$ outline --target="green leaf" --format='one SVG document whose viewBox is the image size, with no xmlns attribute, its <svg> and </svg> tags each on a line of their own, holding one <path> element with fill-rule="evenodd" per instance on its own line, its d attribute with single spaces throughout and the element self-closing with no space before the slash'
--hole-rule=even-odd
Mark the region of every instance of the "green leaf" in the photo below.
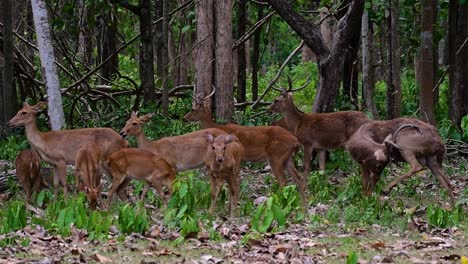
<svg viewBox="0 0 468 264">
<path fill-rule="evenodd" d="M 187 209 L 188 208 L 187 204 L 184 204 L 180 209 L 177 215 L 176 214 L 176 218 L 180 219 L 183 215 Z"/>
<path fill-rule="evenodd" d="M 354 251 L 353 251 L 349 253 L 347 257 L 346 264 L 357 264 L 358 262 L 358 257 L 356 252 Z"/>
<path fill-rule="evenodd" d="M 185 182 L 183 185 L 182 183 L 179 191 L 179 196 L 182 198 L 186 196 L 188 192 L 188 186 Z"/>
<path fill-rule="evenodd" d="M 272 211 L 268 210 L 266 213 L 265 218 L 264 218 L 261 226 L 259 227 L 259 231 L 263 233 L 265 233 L 271 225 L 273 221 L 274 216 Z"/>
<path fill-rule="evenodd" d="M 275 218 L 277 220 L 279 228 L 280 227 L 284 227 L 286 222 L 284 214 L 281 209 L 280 209 L 278 205 L 274 204 L 273 207 L 272 207 Z"/>
<path fill-rule="evenodd" d="M 187 25 L 183 27 L 181 31 L 183 33 L 184 33 L 190 30 L 190 25 Z"/>
<path fill-rule="evenodd" d="M 42 207 L 44 203 L 45 197 L 45 190 L 41 190 L 43 191 L 40 191 L 37 197 L 37 205 L 40 207 Z"/>
</svg>

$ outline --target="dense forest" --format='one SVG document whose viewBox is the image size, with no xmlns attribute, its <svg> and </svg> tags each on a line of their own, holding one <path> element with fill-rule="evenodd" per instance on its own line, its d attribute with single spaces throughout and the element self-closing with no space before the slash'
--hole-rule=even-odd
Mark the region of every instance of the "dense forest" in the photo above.
<svg viewBox="0 0 468 264">
<path fill-rule="evenodd" d="M 467 263 L 468 214 L 468 0 L 159 0 L 1 0 L 0 11 L 0 261 L 30 260 L 64 262 L 168 262 L 192 260 L 203 263 L 235 262 L 354 263 L 448 263 L 455 260 Z M 147 192 L 151 184 L 155 190 Z"/>
</svg>

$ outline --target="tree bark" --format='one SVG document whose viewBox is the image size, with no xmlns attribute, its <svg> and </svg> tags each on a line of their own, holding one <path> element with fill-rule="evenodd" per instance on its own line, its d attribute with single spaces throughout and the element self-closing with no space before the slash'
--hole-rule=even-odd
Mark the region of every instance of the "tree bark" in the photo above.
<svg viewBox="0 0 468 264">
<path fill-rule="evenodd" d="M 13 26 L 14 2 L 11 0 L 3 0 L 2 4 L 3 30 L 3 54 L 4 58 L 3 69 L 3 83 L 2 92 L 0 100 L 2 100 L 0 111 L 0 124 L 7 122 L 16 112 L 16 106 L 17 96 L 14 78 L 14 49 Z"/>
<path fill-rule="evenodd" d="M 99 61 L 102 62 L 103 61 L 116 52 L 117 49 L 116 44 L 117 46 L 117 20 L 114 16 L 112 11 L 103 13 L 99 20 L 99 34 L 98 49 Z M 113 56 L 109 61 L 104 64 L 101 70 L 101 74 L 104 79 L 111 80 L 113 74 L 117 73 L 119 65 L 118 56 Z M 109 82 L 104 81 L 105 84 Z"/>
<path fill-rule="evenodd" d="M 388 35 L 387 42 L 387 51 L 388 69 L 389 73 L 387 75 L 387 118 L 391 119 L 399 117 L 401 113 L 401 78 L 400 74 L 401 64 L 400 54 L 401 50 L 400 48 L 399 19 L 400 15 L 399 8 L 399 0 L 391 0 L 389 9 L 387 12 Z"/>
<path fill-rule="evenodd" d="M 36 31 L 39 51 L 42 69 L 48 96 L 48 113 L 50 120 L 52 130 L 59 130 L 64 124 L 64 116 L 61 93 L 60 92 L 59 80 L 56 67 L 54 51 L 52 43 L 51 29 L 48 20 L 46 4 L 44 0 L 31 0 L 35 27 Z"/>
<path fill-rule="evenodd" d="M 94 16 L 92 10 L 86 5 L 86 1 L 82 0 L 78 0 L 79 16 L 80 16 L 79 23 L 79 31 L 78 56 L 81 60 L 86 66 L 91 67 L 93 63 L 93 45 L 92 36 L 93 30 L 91 27 L 92 23 L 90 23 Z"/>
<path fill-rule="evenodd" d="M 363 96 L 366 108 L 372 114 L 372 118 L 378 120 L 379 116 L 375 103 L 373 93 L 375 85 L 374 61 L 373 44 L 373 35 L 371 23 L 368 11 L 364 10 L 362 21 L 362 74 Z M 370 3 L 372 7 L 372 0 Z"/>
<path fill-rule="evenodd" d="M 313 112 L 329 112 L 334 111 L 335 99 L 338 92 L 342 74 L 344 53 L 352 38 L 360 32 L 359 28 L 364 7 L 364 0 L 356 0 L 352 1 L 345 14 L 338 24 L 333 43 L 330 50 L 325 43 L 318 27 L 305 19 L 293 10 L 289 4 L 284 0 L 267 0 L 270 4 L 277 12 L 304 41 L 312 50 L 316 54 L 320 76 L 316 97 L 312 109 Z"/>
<path fill-rule="evenodd" d="M 420 99 L 420 113 L 422 120 L 430 123 L 435 124 L 433 93 L 434 77 L 434 69 L 433 46 L 433 34 L 434 30 L 433 25 L 434 20 L 433 15 L 434 14 L 432 1 L 422 1 L 421 31 L 421 75 L 424 76 L 421 80 Z"/>
<path fill-rule="evenodd" d="M 168 62 L 168 47 L 169 19 L 168 12 L 169 6 L 168 4 L 169 0 L 162 0 L 163 6 L 163 11 L 162 13 L 163 17 L 162 28 L 163 32 L 162 37 L 162 67 L 163 69 L 161 79 L 162 77 L 162 112 L 165 117 L 168 117 L 169 113 L 169 99 L 168 95 L 169 91 L 169 85 Z"/>
<path fill-rule="evenodd" d="M 256 101 L 258 98 L 258 75 L 260 63 L 259 58 L 260 60 L 260 54 L 261 28 L 259 28 L 254 34 L 253 46 L 252 57 L 252 101 Z M 263 6 L 258 6 L 257 9 L 257 21 L 260 21 L 263 17 Z"/>
<path fill-rule="evenodd" d="M 214 68 L 213 64 L 214 52 L 214 42 L 213 31 L 214 33 L 213 23 L 214 15 L 213 0 L 196 1 L 197 25 L 197 44 L 195 60 L 196 82 L 196 90 L 195 92 L 207 95 L 212 91 L 213 77 L 213 72 Z"/>
<path fill-rule="evenodd" d="M 247 68 L 246 61 L 246 44 L 242 44 L 237 50 L 237 101 L 240 103 L 246 101 L 246 72 Z M 238 2 L 239 8 L 237 26 L 237 34 L 239 39 L 245 34 L 246 30 L 246 25 L 247 21 L 246 18 L 247 4 L 247 0 L 239 0 Z"/>
<path fill-rule="evenodd" d="M 231 121 L 234 111 L 234 103 L 233 78 L 232 74 L 233 70 L 232 31 L 232 7 L 231 0 L 217 0 L 215 7 L 215 17 L 216 19 L 215 23 L 216 34 L 215 41 L 216 45 L 215 54 L 215 86 L 217 89 L 215 94 L 216 106 L 216 118 L 226 121 Z"/>
<path fill-rule="evenodd" d="M 144 105 L 149 105 L 155 101 L 156 97 L 155 89 L 154 68 L 153 59 L 154 55 L 152 42 L 153 40 L 152 21 L 153 23 L 151 8 L 151 0 L 140 0 L 139 9 L 140 26 L 141 38 L 140 61 L 140 67 L 141 89 L 143 91 L 144 99 L 143 101 Z"/>
</svg>

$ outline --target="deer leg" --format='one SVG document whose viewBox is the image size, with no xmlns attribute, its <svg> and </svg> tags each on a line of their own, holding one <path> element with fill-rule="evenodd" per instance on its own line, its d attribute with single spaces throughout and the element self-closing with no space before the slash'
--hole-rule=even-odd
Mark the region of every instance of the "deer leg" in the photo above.
<svg viewBox="0 0 468 264">
<path fill-rule="evenodd" d="M 58 189 L 59 183 L 61 183 L 63 187 L 64 195 L 65 198 L 67 195 L 66 176 L 66 167 L 65 163 L 58 163 L 60 164 L 56 164 L 54 168 L 54 188 L 55 188 L 54 192 L 54 196 L 57 197 L 58 193 Z"/>
<path fill-rule="evenodd" d="M 374 190 L 377 182 L 380 176 L 380 175 L 373 171 L 371 171 L 370 178 L 368 186 L 368 191 L 367 189 L 368 195 L 369 196 L 370 196 Z"/>
<path fill-rule="evenodd" d="M 311 169 L 311 161 L 313 149 L 312 145 L 304 145 L 304 155 L 303 160 L 304 170 L 303 175 L 304 173 L 304 178 L 306 178 L 309 176 Z"/>
<path fill-rule="evenodd" d="M 229 198 L 229 205 L 228 210 L 230 215 L 233 216 L 235 213 L 237 206 L 238 199 L 239 195 L 238 195 L 240 187 L 239 185 L 238 176 L 237 174 L 231 174 L 226 177 L 227 184 L 228 182 Z"/>
<path fill-rule="evenodd" d="M 360 164 L 361 170 L 361 177 L 362 191 L 366 197 L 370 195 L 369 189 L 370 177 L 369 179 L 370 174 L 369 170 L 367 166 L 363 164 Z"/>
<path fill-rule="evenodd" d="M 216 176 L 210 176 L 211 192 L 211 203 L 210 208 L 209 210 L 212 215 L 216 206 L 216 204 L 217 198 L 221 190 L 223 178 L 219 179 L 218 175 Z M 221 185 L 220 183 L 221 181 Z"/>
<path fill-rule="evenodd" d="M 41 186 L 42 182 L 42 178 L 40 174 L 41 173 L 36 173 L 38 174 L 34 175 L 33 184 L 33 192 L 37 193 L 35 194 L 39 193 Z"/>
<path fill-rule="evenodd" d="M 319 168 L 322 172 L 323 171 L 325 170 L 326 154 L 326 150 L 320 150 L 318 151 L 319 159 Z"/>
<path fill-rule="evenodd" d="M 114 194 L 119 187 L 125 180 L 124 175 L 114 175 L 113 182 L 112 181 L 112 186 L 108 194 L 107 210 L 108 209 L 110 208 L 110 204 L 112 200 L 112 198 Z M 119 177 L 116 177 L 117 176 Z"/>
<path fill-rule="evenodd" d="M 415 153 L 405 151 L 401 151 L 402 157 L 409 163 L 411 167 L 409 171 L 405 174 L 399 178 L 393 181 L 385 187 L 384 191 L 383 192 L 384 194 L 388 194 L 392 188 L 402 181 L 410 177 L 423 169 L 422 165 L 419 163 L 414 154 Z"/>
<path fill-rule="evenodd" d="M 131 179 L 129 178 L 123 181 L 117 189 L 117 194 L 121 200 L 125 202 L 128 201 L 127 192 L 126 194 L 126 189 L 127 185 L 131 182 Z"/>
<path fill-rule="evenodd" d="M 451 202 L 451 206 L 453 207 L 455 203 L 455 197 L 453 193 L 451 185 L 448 178 L 443 172 L 441 165 L 438 161 L 436 161 L 434 157 L 430 157 L 428 160 L 427 165 L 432 172 L 438 179 L 442 185 L 446 190 L 450 198 Z"/>
<path fill-rule="evenodd" d="M 75 192 L 76 194 L 79 193 L 80 176 L 80 174 L 75 168 L 75 174 L 74 172 L 75 180 L 75 188 L 76 186 Z"/>
<path fill-rule="evenodd" d="M 281 188 L 285 186 L 286 184 L 286 180 L 284 172 L 284 167 L 282 158 L 277 156 L 272 157 L 270 156 L 268 160 L 268 162 L 272 170 L 273 175 L 275 176 L 277 180 L 279 185 Z"/>
<path fill-rule="evenodd" d="M 145 198 L 150 186 L 150 182 L 147 181 L 145 184 L 141 194 L 140 200 L 143 201 Z M 153 184 L 154 186 L 154 183 Z"/>
<path fill-rule="evenodd" d="M 291 176 L 297 185 L 298 186 L 298 190 L 300 194 L 302 200 L 304 203 L 307 199 L 306 193 L 307 187 L 307 178 L 304 174 L 303 178 L 297 171 L 292 160 L 292 158 L 290 158 L 287 163 L 287 171 L 290 176 L 291 174 Z"/>
</svg>

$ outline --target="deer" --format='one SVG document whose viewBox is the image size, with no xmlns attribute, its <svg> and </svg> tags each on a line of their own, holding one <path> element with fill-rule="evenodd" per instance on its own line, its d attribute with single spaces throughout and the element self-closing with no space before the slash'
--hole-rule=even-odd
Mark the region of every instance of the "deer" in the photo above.
<svg viewBox="0 0 468 264">
<path fill-rule="evenodd" d="M 210 98 L 215 92 L 214 86 L 212 92 L 206 96 L 199 94 L 194 97 L 192 109 L 184 117 L 185 120 L 193 122 L 199 122 L 202 129 L 213 128 L 221 129 L 227 133 L 235 135 L 239 140 L 244 148 L 244 154 L 241 160 L 259 162 L 267 161 L 271 168 L 273 174 L 276 178 L 280 187 L 286 186 L 286 180 L 284 172 L 286 170 L 296 183 L 303 202 L 306 200 L 305 193 L 306 185 L 304 179 L 300 176 L 295 167 L 292 158 L 293 154 L 297 152 L 300 146 L 299 142 L 295 136 L 285 129 L 277 126 L 254 126 L 256 127 L 243 126 L 231 123 L 224 125 L 216 124 L 213 120 L 211 111 L 208 104 Z"/>
<path fill-rule="evenodd" d="M 270 112 L 280 113 L 284 116 L 284 120 L 289 130 L 294 134 L 304 147 L 304 154 L 303 161 L 305 178 L 310 174 L 310 163 L 313 151 L 316 150 L 319 156 L 319 170 L 325 170 L 326 151 L 341 148 L 343 148 L 347 140 L 358 130 L 360 126 L 370 121 L 362 112 L 356 111 L 345 111 L 329 113 L 303 113 L 294 105 L 292 93 L 283 88 L 280 90 L 281 95 L 276 98 L 269 108 Z"/>
<path fill-rule="evenodd" d="M 77 152 L 75 162 L 75 171 L 76 189 L 79 190 L 80 182 L 80 178 L 84 185 L 84 190 L 89 203 L 89 205 L 92 210 L 96 210 L 96 209 L 101 192 L 101 174 L 102 176 L 101 167 L 102 169 L 101 160 L 101 152 L 99 148 L 96 144 L 92 142 L 88 142 L 81 147 Z"/>
<path fill-rule="evenodd" d="M 149 184 L 153 185 L 164 202 L 165 207 L 172 193 L 172 185 L 176 178 L 176 174 L 174 169 L 166 160 L 161 158 L 153 153 L 144 149 L 132 148 L 126 148 L 113 153 L 110 157 L 108 163 L 112 176 L 112 186 L 108 194 L 107 210 L 110 206 L 113 195 L 123 183 L 132 179 L 145 180 L 147 181 L 141 195 L 141 200 L 143 200 L 149 188 Z M 164 195 L 163 186 L 167 186 L 168 190 L 168 195 Z"/>
<path fill-rule="evenodd" d="M 31 197 L 33 192 L 37 193 L 43 185 L 42 178 L 40 174 L 41 166 L 41 159 L 39 155 L 35 150 L 31 149 L 27 149 L 20 151 L 15 161 L 16 174 L 21 185 L 25 192 L 26 196 L 26 203 L 30 205 Z"/>
<path fill-rule="evenodd" d="M 116 132 L 110 128 L 89 128 L 43 132 L 39 131 L 36 122 L 36 114 L 40 112 L 46 108 L 47 102 L 42 101 L 32 106 L 24 102 L 22 107 L 18 112 L 8 123 L 8 127 L 15 127 L 24 126 L 27 139 L 31 145 L 38 153 L 43 160 L 53 166 L 54 170 L 54 194 L 57 198 L 59 183 L 63 186 L 64 197 L 67 195 L 66 176 L 66 165 L 74 165 L 77 152 L 85 143 L 94 142 L 100 148 L 103 161 L 107 161 L 110 155 L 117 150 L 128 147 L 128 143 Z M 106 166 L 102 168 L 108 173 Z M 123 194 L 119 191 L 119 196 Z"/>
<path fill-rule="evenodd" d="M 221 190 L 224 181 L 226 181 L 228 185 L 229 200 L 228 209 L 230 215 L 233 216 L 236 210 L 240 195 L 240 175 L 239 175 L 241 159 L 244 153 L 244 149 L 238 138 L 231 134 L 226 134 L 215 137 L 211 133 L 206 133 L 206 140 L 209 144 L 205 158 L 205 164 L 208 169 L 211 189 L 211 205 L 209 211 L 213 214 L 216 204 L 217 198 Z"/>
<path fill-rule="evenodd" d="M 433 173 L 448 193 L 452 206 L 454 205 L 455 199 L 449 179 L 444 173 L 442 167 L 442 162 L 445 152 L 445 146 L 436 129 L 431 125 L 420 120 L 412 118 L 397 118 L 392 120 L 382 121 L 371 121 L 365 124 L 350 138 L 346 144 L 346 148 L 356 162 L 358 162 L 361 168 L 361 179 L 364 196 L 370 196 L 375 188 L 375 186 L 383 170 L 389 162 L 393 159 L 397 162 L 407 162 L 410 166 L 409 171 L 391 182 L 384 189 L 382 194 L 387 194 L 399 183 L 421 171 L 426 167 Z"/>
</svg>

